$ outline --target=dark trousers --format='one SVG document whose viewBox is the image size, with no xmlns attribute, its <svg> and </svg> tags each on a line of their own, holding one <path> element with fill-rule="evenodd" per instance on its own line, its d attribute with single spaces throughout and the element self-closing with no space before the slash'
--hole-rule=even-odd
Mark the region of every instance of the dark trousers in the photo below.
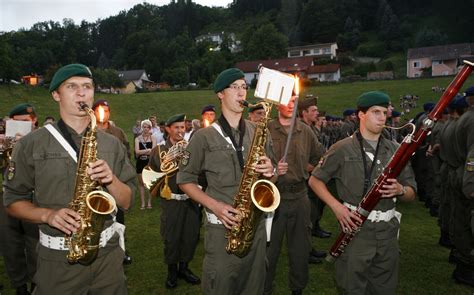
<svg viewBox="0 0 474 295">
<path fill-rule="evenodd" d="M 324 206 L 325 208 L 325 203 L 321 200 L 319 198 L 312 190 L 308 185 L 308 197 L 310 201 L 311 205 L 310 219 L 312 224 L 312 231 L 313 233 L 319 229 L 320 225 L 319 224 L 323 214 Z"/>
<path fill-rule="evenodd" d="M 32 281 L 36 270 L 37 257 L 37 253 L 36 249 L 38 241 L 38 226 L 15 218 L 8 215 L 7 214 L 3 205 L 3 197 L 1 196 L 2 201 L 0 207 L 0 247 L 3 254 L 6 271 L 11 281 L 12 288 L 15 288 Z"/>
<path fill-rule="evenodd" d="M 160 203 L 162 208 L 160 232 L 164 242 L 164 259 L 166 264 L 175 264 L 181 262 L 190 262 L 194 255 L 199 238 L 200 223 L 199 214 L 200 209 L 196 203 L 189 199 L 184 201 L 170 200 L 166 200 L 162 199 Z"/>
<path fill-rule="evenodd" d="M 265 226 L 263 218 L 257 226 L 250 252 L 245 257 L 240 258 L 232 254 L 228 254 L 225 249 L 228 240 L 225 238 L 226 230 L 224 225 L 206 224 L 205 240 L 204 244 L 205 252 L 202 271 L 202 290 L 205 295 L 212 294 L 219 295 L 262 294 L 264 281 L 266 272 L 265 263 L 266 239 Z"/>
<path fill-rule="evenodd" d="M 308 281 L 308 259 L 311 248 L 310 231 L 311 227 L 310 216 L 310 202 L 306 194 L 296 199 L 288 199 L 282 198 L 280 205 L 275 214 L 273 221 L 271 233 L 271 240 L 267 252 L 268 269 L 265 281 L 265 294 L 271 294 L 279 256 L 281 252 L 283 240 L 286 234 L 289 263 L 289 288 L 292 290 L 300 290 L 304 289 Z"/>
</svg>

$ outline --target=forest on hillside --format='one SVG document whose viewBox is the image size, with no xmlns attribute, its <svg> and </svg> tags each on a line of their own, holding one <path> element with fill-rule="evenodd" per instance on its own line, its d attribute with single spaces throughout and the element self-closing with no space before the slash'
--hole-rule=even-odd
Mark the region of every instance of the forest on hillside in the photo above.
<svg viewBox="0 0 474 295">
<path fill-rule="evenodd" d="M 0 77 L 4 80 L 17 79 L 23 75 L 34 73 L 44 75 L 47 81 L 58 67 L 65 64 L 78 62 L 88 65 L 104 76 L 113 74 L 115 70 L 145 69 L 152 80 L 184 85 L 190 82 L 198 82 L 201 86 L 211 82 L 220 71 L 240 61 L 286 57 L 286 49 L 291 46 L 331 42 L 338 42 L 338 62 L 349 66 L 353 61 L 352 56 L 381 57 L 383 69 L 393 69 L 394 65 L 390 61 L 391 56 L 404 54 L 408 48 L 457 43 L 474 42 L 474 0 L 453 0 L 448 2 L 439 0 L 331 0 L 235 0 L 226 8 L 208 7 L 199 5 L 190 0 L 172 0 L 168 5 L 158 6 L 147 3 L 139 4 L 128 10 L 92 23 L 84 21 L 77 25 L 70 19 L 63 19 L 62 23 L 47 20 L 35 24 L 30 28 L 7 32 L 0 32 Z M 195 42 L 198 35 L 223 32 L 223 42 L 219 50 L 209 50 L 216 46 L 209 41 Z M 231 52 L 232 34 L 240 41 L 240 52 Z M 371 67 L 358 67 L 367 72 Z"/>
</svg>

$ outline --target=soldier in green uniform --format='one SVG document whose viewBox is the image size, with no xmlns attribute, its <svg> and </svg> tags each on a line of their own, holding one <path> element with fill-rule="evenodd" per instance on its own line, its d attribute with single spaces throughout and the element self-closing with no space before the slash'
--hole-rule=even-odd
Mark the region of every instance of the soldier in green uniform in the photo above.
<svg viewBox="0 0 474 295">
<path fill-rule="evenodd" d="M 331 208 L 344 231 L 356 227 L 354 220 L 361 221 L 353 211 L 360 202 L 365 193 L 376 178 L 380 175 L 397 148 L 397 144 L 381 136 L 386 120 L 386 115 L 389 98 L 387 94 L 377 91 L 363 93 L 357 100 L 358 116 L 361 125 L 354 135 L 338 142 L 330 148 L 313 172 L 309 182 L 311 187 L 320 198 Z M 397 200 L 409 201 L 415 198 L 416 185 L 411 167 L 406 166 L 397 179 L 388 179 L 389 184 L 385 185 L 382 191 L 383 198 L 377 205 L 359 231 L 340 257 L 336 261 L 336 281 L 338 286 L 344 294 L 395 294 L 398 281 L 399 259 L 399 248 L 397 236 L 400 224 L 400 218 L 401 214 L 395 211 L 395 205 Z M 330 193 L 326 185 L 331 179 L 335 180 L 338 195 L 338 199 Z"/>
<path fill-rule="evenodd" d="M 317 105 L 317 99 L 312 97 L 302 101 L 298 105 L 299 113 L 302 123 L 310 127 L 320 144 L 319 137 L 321 135 L 320 131 L 316 127 L 319 113 Z M 321 238 L 329 238 L 331 234 L 320 227 L 320 222 L 325 204 L 317 197 L 311 189 L 308 189 L 308 195 L 311 205 L 311 211 L 310 218 L 312 225 L 312 235 Z M 326 257 L 326 251 L 319 251 L 313 248 L 312 248 L 310 253 L 309 260 L 310 263 L 319 263 L 323 261 L 320 259 Z M 320 146 L 324 151 L 326 151 L 324 147 Z"/>
<path fill-rule="evenodd" d="M 342 125 L 340 129 L 340 136 L 339 140 L 350 136 L 353 134 L 356 128 L 356 119 L 355 110 L 353 109 L 348 109 L 344 110 L 343 115 L 344 121 L 343 119 Z"/>
<path fill-rule="evenodd" d="M 205 255 L 203 263 L 202 286 L 204 294 L 262 294 L 265 272 L 266 235 L 263 216 L 255 230 L 255 236 L 249 254 L 242 258 L 227 253 L 225 249 L 227 242 L 225 236 L 226 230 L 236 224 L 238 211 L 233 207 L 234 198 L 238 191 L 244 163 L 247 158 L 255 128 L 254 124 L 242 118 L 243 107 L 240 102 L 246 99 L 248 86 L 245 81 L 243 72 L 236 68 L 230 68 L 220 73 L 214 83 L 214 90 L 220 102 L 222 114 L 218 121 L 206 128 L 199 129 L 190 140 L 180 164 L 177 181 L 181 189 L 191 198 L 205 207 Z M 266 154 L 270 157 L 264 156 L 260 158 L 260 163 L 255 165 L 255 171 L 268 178 L 274 176 L 274 170 L 271 160 L 271 154 L 270 140 L 267 140 Z M 205 174 L 208 184 L 205 192 L 198 187 L 198 177 L 201 173 Z"/>
<path fill-rule="evenodd" d="M 67 207 L 74 197 L 77 164 L 77 155 L 81 140 L 90 122 L 88 114 L 79 107 L 80 101 L 92 106 L 94 94 L 94 86 L 91 72 L 86 66 L 79 64 L 70 64 L 59 69 L 54 75 L 49 88 L 53 98 L 59 105 L 60 120 L 56 123 L 46 125 L 54 129 L 42 128 L 23 137 L 15 146 L 4 184 L 4 200 L 8 213 L 16 217 L 40 224 L 37 271 L 34 278 L 36 285 L 35 294 L 127 294 L 127 287 L 122 263 L 124 257 L 123 226 L 114 221 L 111 215 L 107 217 L 101 236 L 100 248 L 97 259 L 87 266 L 80 264 L 68 264 L 66 257 L 68 250 L 63 237 L 77 231 L 80 226 L 80 214 Z M 135 190 L 135 171 L 128 158 L 125 147 L 113 136 L 99 130 L 96 135 L 98 160 L 92 163 L 88 163 L 87 174 L 113 196 L 118 206 L 124 209 L 130 208 Z"/>
<path fill-rule="evenodd" d="M 469 151 L 466 159 L 465 170 L 463 176 L 463 192 L 466 197 L 471 199 L 471 210 L 470 225 L 471 231 L 474 227 L 474 215 L 472 212 L 474 209 L 472 206 L 472 201 L 474 198 L 474 145 L 471 145 L 471 147 Z"/>
<path fill-rule="evenodd" d="M 273 142 L 273 149 L 275 156 L 279 161 L 277 171 L 279 176 L 276 184 L 279 190 L 281 198 L 280 205 L 273 219 L 270 244 L 267 252 L 268 272 L 265 281 L 265 294 L 271 294 L 273 287 L 273 283 L 284 237 L 286 236 L 289 260 L 289 286 L 293 294 L 301 294 L 308 281 L 308 261 L 311 248 L 311 236 L 310 203 L 308 196 L 307 180 L 310 173 L 324 153 L 324 149 L 317 139 L 310 127 L 295 118 L 294 127 L 287 155 L 284 154 L 292 119 L 294 104 L 296 97 L 293 96 L 288 105 L 278 105 L 279 114 L 277 119 L 271 121 L 268 126 Z"/>
<path fill-rule="evenodd" d="M 265 118 L 265 111 L 262 105 L 261 104 L 257 104 L 257 105 L 250 107 L 248 111 L 248 119 L 253 122 L 256 123 L 260 121 L 264 116 Z"/>
<path fill-rule="evenodd" d="M 463 177 L 469 177 L 473 169 L 472 157 L 467 156 L 474 143 L 474 85 L 465 91 L 465 99 L 461 101 L 470 107 L 467 110 L 458 120 L 454 131 L 454 140 L 455 155 L 461 164 L 455 171 L 453 185 L 453 207 L 451 221 L 453 231 L 451 240 L 456 249 L 456 268 L 453 273 L 453 277 L 458 282 L 472 286 L 474 286 L 474 251 L 473 247 L 474 243 L 472 222 L 473 217 L 474 201 L 470 196 L 472 194 L 465 190 L 469 186 L 468 182 L 463 181 Z"/>
<path fill-rule="evenodd" d="M 6 271 L 10 279 L 12 287 L 16 289 L 16 295 L 28 294 L 28 290 L 27 283 L 31 283 L 30 293 L 34 288 L 33 278 L 36 270 L 37 254 L 36 249 L 38 241 L 38 225 L 8 215 L 3 204 L 3 192 L 0 190 L 0 245 L 4 260 Z M 9 116 L 11 120 L 31 122 L 32 130 L 36 129 L 37 121 L 37 116 L 34 107 L 27 103 L 23 103 L 16 106 L 10 111 Z M 19 140 L 24 134 L 18 134 L 15 140 Z"/>
<path fill-rule="evenodd" d="M 167 183 L 171 191 L 171 195 L 167 196 L 161 195 L 162 199 L 160 203 L 162 209 L 160 230 L 164 243 L 164 259 L 168 269 L 168 276 L 165 283 L 165 287 L 169 289 L 177 287 L 177 278 L 180 277 L 191 284 L 199 284 L 200 280 L 188 267 L 188 263 L 192 260 L 199 238 L 200 222 L 199 213 L 200 209 L 198 205 L 179 189 L 176 183 L 176 174 L 173 170 L 172 175 L 168 176 Z M 171 117 L 166 121 L 166 130 L 168 137 L 164 144 L 156 146 L 151 152 L 150 165 L 154 171 L 161 171 L 161 153 L 168 153 L 170 149 L 178 143 L 183 141 L 185 130 L 185 114 L 179 114 Z M 170 159 L 165 164 L 169 165 L 173 164 L 177 165 L 180 158 L 180 154 L 179 149 L 169 152 L 175 156 L 167 154 Z"/>
</svg>

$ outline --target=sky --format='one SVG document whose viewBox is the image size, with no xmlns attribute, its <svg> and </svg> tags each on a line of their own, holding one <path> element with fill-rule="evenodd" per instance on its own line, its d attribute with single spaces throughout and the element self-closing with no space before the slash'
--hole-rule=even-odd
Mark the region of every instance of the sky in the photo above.
<svg viewBox="0 0 474 295">
<path fill-rule="evenodd" d="M 170 3 L 170 0 L 149 0 L 145 1 L 141 0 L 0 0 L 0 31 L 8 31 L 17 30 L 21 28 L 30 29 L 32 25 L 38 22 L 52 20 L 62 23 L 63 18 L 69 18 L 74 20 L 75 24 L 80 24 L 83 19 L 89 22 L 94 22 L 98 19 L 104 19 L 112 15 L 116 15 L 123 10 L 128 10 L 138 3 L 146 2 L 152 4 L 160 6 Z M 220 6 L 225 7 L 233 1 L 231 0 L 192 0 L 196 3 L 207 6 Z"/>
</svg>

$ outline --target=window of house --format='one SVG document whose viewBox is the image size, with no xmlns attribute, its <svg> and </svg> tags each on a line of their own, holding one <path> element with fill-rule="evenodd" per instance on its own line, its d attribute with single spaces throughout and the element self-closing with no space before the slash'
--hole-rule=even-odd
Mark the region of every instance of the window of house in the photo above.
<svg viewBox="0 0 474 295">
<path fill-rule="evenodd" d="M 290 54 L 289 52 L 290 57 L 300 56 L 300 51 L 290 51 Z"/>
<path fill-rule="evenodd" d="M 415 61 L 414 63 L 413 61 L 413 67 L 416 68 L 420 68 L 421 64 L 419 61 Z"/>
<path fill-rule="evenodd" d="M 327 47 L 323 49 L 324 54 L 329 54 L 331 52 L 329 47 Z"/>
<path fill-rule="evenodd" d="M 311 54 L 311 51 L 309 50 L 303 50 L 303 56 L 306 56 Z"/>
</svg>

